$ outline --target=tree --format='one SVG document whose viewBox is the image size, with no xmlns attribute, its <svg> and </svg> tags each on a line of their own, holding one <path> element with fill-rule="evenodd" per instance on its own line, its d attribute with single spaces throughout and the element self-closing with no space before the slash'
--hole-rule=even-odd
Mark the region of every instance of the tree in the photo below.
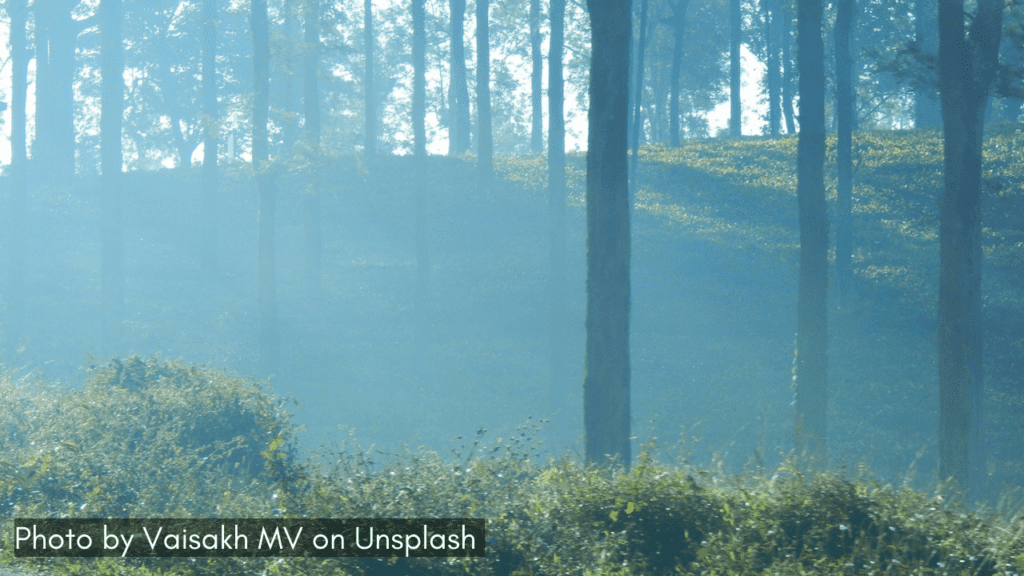
<svg viewBox="0 0 1024 576">
<path fill-rule="evenodd" d="M 426 357 L 430 268 L 427 226 L 425 178 L 426 150 L 425 114 L 426 96 L 426 40 L 424 0 L 412 0 L 413 39 L 412 48 L 413 69 L 412 120 L 414 139 L 415 231 L 417 273 L 415 291 L 415 328 L 417 353 L 420 359 L 421 367 Z"/>
<path fill-rule="evenodd" d="M 94 23 L 90 20 L 76 21 L 72 16 L 72 11 L 79 2 L 75 0 L 40 0 L 34 3 L 37 68 L 36 109 L 37 128 L 33 154 L 42 165 L 35 171 L 47 178 L 67 179 L 73 176 L 75 164 L 75 137 L 73 89 L 76 69 L 75 60 L 76 38 L 85 26 Z M 121 25 L 117 22 L 118 31 Z"/>
<path fill-rule="evenodd" d="M 917 49 L 922 56 L 932 59 L 937 58 L 937 43 L 936 32 L 937 11 L 936 0 L 915 0 L 914 7 L 915 44 Z M 935 84 L 920 82 L 914 85 L 914 124 L 915 128 L 937 128 L 941 126 L 942 120 L 941 108 Z"/>
<path fill-rule="evenodd" d="M 781 121 L 780 115 L 781 107 L 781 81 L 779 73 L 779 61 L 777 35 L 774 28 L 779 27 L 781 19 L 778 15 L 778 10 L 775 4 L 775 0 L 761 0 L 762 9 L 764 20 L 764 38 L 766 50 L 766 90 L 768 94 L 768 134 L 775 137 L 780 133 Z"/>
<path fill-rule="evenodd" d="M 637 184 L 637 179 L 639 159 L 638 154 L 640 135 L 642 128 L 641 108 L 644 83 L 644 73 L 645 55 L 648 31 L 648 16 L 649 0 L 641 0 L 640 12 L 639 37 L 637 43 L 636 71 L 634 76 L 633 93 L 633 113 L 630 136 L 632 153 L 632 160 L 630 166 L 630 181 L 635 191 Z"/>
<path fill-rule="evenodd" d="M 201 261 L 208 280 L 213 280 L 217 273 L 217 242 L 218 150 L 218 141 L 220 133 L 218 116 L 216 62 L 217 36 L 217 7 L 216 0 L 203 0 L 202 9 L 202 103 L 204 122 L 203 138 L 204 154 L 201 178 L 201 191 L 203 210 L 202 219 Z"/>
<path fill-rule="evenodd" d="M 822 38 L 822 0 L 798 0 L 798 49 L 800 124 L 797 165 L 800 242 L 798 297 L 798 324 L 795 374 L 796 406 L 794 438 L 796 449 L 822 465 L 827 457 L 827 422 L 826 417 L 827 395 L 827 287 L 828 225 L 823 172 L 825 148 L 824 93 L 825 85 L 824 62 L 824 46 Z"/>
<path fill-rule="evenodd" d="M 532 64 L 531 75 L 531 152 L 538 153 L 543 152 L 542 100 L 542 85 L 543 57 L 541 51 L 542 39 L 540 29 L 540 0 L 530 0 L 529 24 L 530 28 L 530 51 Z"/>
<path fill-rule="evenodd" d="M 320 15 L 320 0 L 307 0 L 304 5 L 303 23 L 304 27 L 304 66 L 303 81 L 304 137 L 307 151 L 311 157 L 311 189 L 304 196 L 307 264 L 306 269 L 306 284 L 309 295 L 314 302 L 320 300 L 322 285 L 322 244 L 320 194 L 321 138 L 321 116 L 318 77 L 318 66 L 320 55 L 319 23 Z M 372 99 L 367 96 L 367 133 L 364 150 L 367 155 L 372 155 L 375 129 L 371 129 L 374 122 L 371 118 Z M 366 53 L 368 86 L 372 86 L 372 36 Z M 372 16 L 367 13 L 372 29 Z"/>
<path fill-rule="evenodd" d="M 796 134 L 796 122 L 793 105 L 793 96 L 792 59 L 790 53 L 790 48 L 792 41 L 792 13 L 790 7 L 790 0 L 776 0 L 780 3 L 778 7 L 779 15 L 779 25 L 775 27 L 774 31 L 776 35 L 777 41 L 781 48 L 782 75 L 781 80 L 781 104 L 782 112 L 788 134 Z"/>
<path fill-rule="evenodd" d="M 252 165 L 256 180 L 259 201 L 258 232 L 258 294 L 260 358 L 263 375 L 268 376 L 278 372 L 278 339 L 275 260 L 275 232 L 276 184 L 269 163 L 269 136 L 268 132 L 270 55 L 269 42 L 269 30 L 266 0 L 252 0 L 250 17 L 253 48 L 253 71 L 254 93 L 252 111 Z"/>
<path fill-rule="evenodd" d="M 492 170 L 493 143 L 491 109 L 490 78 L 489 24 L 489 0 L 477 0 L 476 18 L 477 26 L 476 36 L 477 42 L 477 83 L 476 88 L 477 96 L 478 134 L 478 155 L 480 168 L 482 175 L 489 175 Z"/>
<path fill-rule="evenodd" d="M 377 120 L 376 97 L 374 90 L 374 36 L 372 0 L 364 0 L 364 64 L 365 68 L 364 79 L 364 155 L 366 159 L 372 158 L 376 152 L 377 129 Z M 306 43 L 310 42 L 307 32 Z"/>
<path fill-rule="evenodd" d="M 742 29 L 742 13 L 740 0 L 729 0 L 730 18 L 730 119 L 729 130 L 730 136 L 737 137 L 742 135 L 741 77 L 741 51 Z"/>
<path fill-rule="evenodd" d="M 586 369 L 584 379 L 584 415 L 586 435 L 586 457 L 589 461 L 603 463 L 606 455 L 617 456 L 626 467 L 630 466 L 630 364 L 629 360 L 630 248 L 630 229 L 626 129 L 628 109 L 629 41 L 631 32 L 629 0 L 587 0 L 591 21 L 592 47 L 589 97 L 587 171 L 587 264 Z"/>
<path fill-rule="evenodd" d="M 837 145 L 836 259 L 836 279 L 841 296 L 845 300 L 849 291 L 852 278 L 851 262 L 852 240 L 852 136 L 855 94 L 853 72 L 853 61 L 850 46 L 854 15 L 854 0 L 838 0 L 834 34 L 836 73 Z"/>
<path fill-rule="evenodd" d="M 969 31 L 965 31 L 963 0 L 938 0 L 939 87 L 944 133 L 944 186 L 940 209 L 940 271 L 938 308 L 939 440 L 939 471 L 942 479 L 952 478 L 963 489 L 979 489 L 984 472 L 982 446 L 980 439 L 983 336 L 981 310 L 982 244 L 981 209 L 983 120 L 991 86 L 996 79 L 1004 3 L 999 0 L 979 0 Z"/>
<path fill-rule="evenodd" d="M 565 420 L 568 409 L 569 378 L 566 345 L 567 322 L 566 313 L 566 262 L 565 149 L 564 91 L 563 69 L 565 0 L 551 0 L 549 8 L 550 26 L 548 101 L 549 106 L 548 167 L 549 272 L 548 277 L 550 303 L 549 350 L 550 357 L 549 406 L 552 413 L 563 413 L 563 418 L 557 424 L 566 429 Z"/>
<path fill-rule="evenodd" d="M 124 67 L 121 25 L 123 17 L 121 0 L 102 0 L 99 5 L 101 33 L 101 187 L 102 191 L 101 212 L 101 289 L 103 305 L 103 318 L 104 346 L 109 351 L 118 339 L 117 329 L 122 317 L 124 297 L 123 248 L 121 202 L 122 136 L 124 81 L 123 76 Z"/>
<path fill-rule="evenodd" d="M 686 11 L 690 0 L 675 0 L 668 3 L 671 10 L 671 15 L 668 21 L 672 25 L 673 37 L 672 66 L 670 75 L 669 118 L 670 142 L 671 146 L 678 147 L 680 143 L 679 107 L 680 87 L 680 78 L 683 62 L 683 46 L 687 26 Z"/>
<path fill-rule="evenodd" d="M 464 47 L 464 21 L 466 6 L 466 0 L 449 0 L 450 14 L 450 55 L 449 120 L 449 154 L 460 154 L 468 150 L 470 146 L 469 103 Z"/>
<path fill-rule="evenodd" d="M 27 72 L 29 56 L 26 34 L 28 6 L 26 0 L 9 0 L 7 5 L 10 22 L 9 49 L 12 67 L 11 120 L 11 193 L 9 231 L 9 313 L 8 321 L 9 345 L 13 344 L 22 334 L 24 314 L 26 263 L 25 219 L 26 215 L 26 178 L 27 174 L 26 133 Z"/>
</svg>

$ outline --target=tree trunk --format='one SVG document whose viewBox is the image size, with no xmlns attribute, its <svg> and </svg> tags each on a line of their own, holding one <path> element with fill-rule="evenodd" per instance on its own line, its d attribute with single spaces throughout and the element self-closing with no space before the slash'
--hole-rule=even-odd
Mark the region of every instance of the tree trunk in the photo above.
<svg viewBox="0 0 1024 576">
<path fill-rule="evenodd" d="M 798 326 L 795 382 L 796 388 L 796 407 L 794 440 L 797 451 L 805 455 L 817 466 L 823 466 L 827 459 L 827 318 L 827 279 L 828 225 L 823 174 L 825 147 L 824 91 L 825 83 L 821 0 L 798 0 L 798 49 L 800 120 L 797 167 L 800 234 L 800 252 L 798 298 Z"/>
<path fill-rule="evenodd" d="M 493 166 L 493 146 L 490 89 L 489 83 L 490 71 L 489 36 L 489 0 L 477 0 L 477 7 L 476 11 L 477 27 L 476 35 L 477 43 L 477 76 L 478 150 L 479 165 L 482 175 L 487 176 L 491 174 Z"/>
<path fill-rule="evenodd" d="M 782 71 L 781 84 L 781 106 L 783 119 L 786 126 L 787 134 L 795 134 L 797 130 L 796 121 L 793 105 L 793 80 L 792 61 L 790 48 L 792 43 L 792 15 L 788 1 L 783 1 L 778 8 L 780 17 L 779 25 L 775 27 L 778 43 L 781 48 Z"/>
<path fill-rule="evenodd" d="M 631 462 L 630 441 L 630 373 L 629 350 L 630 256 L 630 226 L 626 134 L 628 108 L 629 40 L 631 33 L 630 0 L 587 0 L 591 19 L 592 51 L 590 74 L 587 168 L 587 266 L 586 367 L 584 379 L 584 415 L 586 435 L 586 459 L 604 465 L 607 456 L 615 457 L 628 468 Z"/>
<path fill-rule="evenodd" d="M 318 69 L 320 50 L 319 22 L 320 16 L 320 0 L 307 0 L 304 5 L 304 72 L 303 101 L 306 145 L 312 158 L 311 189 L 304 197 L 307 264 L 306 269 L 306 285 L 310 301 L 320 302 L 322 294 L 322 257 L 321 210 L 320 206 L 321 182 L 321 120 L 318 79 Z M 372 32 L 366 54 L 368 86 L 372 86 Z M 372 154 L 374 137 L 370 136 L 372 121 L 367 120 L 366 154 Z M 373 113 L 368 106 L 366 118 L 371 118 Z M 372 18 L 367 11 L 367 16 L 372 27 Z M 367 104 L 371 104 L 371 98 L 367 97 Z"/>
<path fill-rule="evenodd" d="M 415 291 L 415 352 L 420 370 L 426 368 L 427 355 L 430 291 L 430 269 L 426 201 L 425 178 L 426 174 L 425 91 L 426 47 L 425 14 L 424 0 L 412 0 L 413 40 L 412 50 L 414 75 L 412 101 L 412 120 L 414 136 L 415 235 L 417 272 Z"/>
<path fill-rule="evenodd" d="M 36 116 L 38 122 L 33 157 L 42 165 L 35 171 L 46 181 L 55 182 L 72 178 L 74 171 L 75 137 L 73 87 L 75 72 L 75 42 L 77 35 L 77 27 L 70 13 L 77 3 L 70 0 L 46 0 L 35 4 L 37 61 Z"/>
<path fill-rule="evenodd" d="M 649 0 L 641 0 L 640 12 L 639 37 L 637 44 L 636 72 L 634 76 L 633 117 L 630 134 L 632 153 L 629 178 L 635 194 L 637 184 L 639 158 L 638 154 L 640 135 L 643 130 L 642 109 L 642 99 L 644 84 L 644 71 L 647 36 Z"/>
<path fill-rule="evenodd" d="M 217 32 L 216 28 L 217 12 L 216 0 L 203 0 L 202 55 L 202 92 L 204 135 L 204 154 L 201 178 L 201 190 L 203 213 L 200 217 L 202 223 L 201 242 L 201 261 L 208 280 L 212 282 L 216 278 L 218 267 L 217 253 L 218 189 L 219 185 L 218 162 L 218 140 L 220 136 L 220 126 L 218 114 L 216 64 Z"/>
<path fill-rule="evenodd" d="M 936 59 L 938 49 L 936 21 L 937 21 L 936 0 L 915 0 L 915 41 L 921 54 Z M 919 129 L 938 128 L 942 126 L 942 111 L 936 87 L 922 83 L 914 89 L 915 106 L 914 111 L 914 126 Z"/>
<path fill-rule="evenodd" d="M 542 38 L 540 30 L 540 0 L 530 0 L 530 36 L 532 67 L 531 76 L 531 153 L 543 153 L 542 87 L 543 57 L 541 51 Z"/>
<path fill-rule="evenodd" d="M 377 135 L 377 111 L 374 78 L 374 55 L 375 45 L 373 19 L 372 0 L 364 0 L 364 64 L 365 68 L 364 83 L 364 130 L 365 134 L 364 151 L 364 156 L 367 160 L 375 156 Z M 309 43 L 308 26 L 306 43 Z"/>
<path fill-rule="evenodd" d="M 470 148 L 470 123 L 469 102 L 464 47 L 464 21 L 466 6 L 466 0 L 449 0 L 451 24 L 450 29 L 450 50 L 451 70 L 450 74 L 451 84 L 449 92 L 450 115 L 449 154 L 453 155 L 465 153 Z"/>
<path fill-rule="evenodd" d="M 729 4 L 730 12 L 730 121 L 729 128 L 730 136 L 737 137 L 742 135 L 741 77 L 742 69 L 741 61 L 742 19 L 742 13 L 740 0 L 730 0 Z"/>
<path fill-rule="evenodd" d="M 944 189 L 940 209 L 940 278 L 938 312 L 938 365 L 940 396 L 939 441 L 939 469 L 941 480 L 951 478 L 963 489 L 982 490 L 985 457 L 981 441 L 981 391 L 983 379 L 983 348 L 981 280 L 982 276 L 981 209 L 983 119 L 990 87 L 995 78 L 1002 25 L 1003 3 L 998 0 L 979 0 L 969 35 L 965 36 L 962 0 L 939 0 L 938 12 L 940 95 L 944 130 Z"/>
<path fill-rule="evenodd" d="M 551 0 L 549 7 L 550 29 L 548 100 L 549 109 L 548 160 L 548 191 L 549 265 L 548 282 L 550 306 L 549 351 L 550 378 L 548 392 L 548 401 L 551 414 L 562 414 L 554 423 L 560 433 L 564 436 L 570 428 L 568 420 L 572 390 L 568 367 L 567 341 L 566 251 L 565 158 L 564 91 L 563 68 L 565 0 Z"/>
<path fill-rule="evenodd" d="M 279 93 L 281 103 L 280 108 L 284 113 L 281 119 L 282 129 L 281 135 L 282 155 L 286 156 L 292 151 L 299 137 L 298 113 L 299 109 L 296 81 L 297 75 L 293 73 L 290 63 L 285 66 L 277 66 L 280 70 L 278 77 L 283 85 Z M 279 29 L 283 36 L 284 58 L 292 54 L 299 37 L 299 25 L 297 18 L 295 0 L 283 0 L 283 27 Z"/>
<path fill-rule="evenodd" d="M 260 334 L 260 359 L 263 376 L 267 377 L 277 372 L 279 343 L 276 292 L 275 220 L 276 202 L 276 185 L 269 164 L 269 142 L 268 125 L 269 103 L 269 31 L 266 0 L 251 0 L 251 24 L 253 44 L 254 82 L 252 153 L 252 162 L 257 184 L 259 208 L 258 225 L 258 299 Z"/>
<path fill-rule="evenodd" d="M 841 298 L 846 302 L 852 279 L 851 260 L 853 234 L 852 229 L 852 130 L 855 93 L 850 45 L 854 14 L 854 0 L 838 0 L 834 35 L 836 71 L 837 146 L 836 260 L 836 277 Z"/>
<path fill-rule="evenodd" d="M 778 47 L 775 39 L 774 28 L 778 26 L 777 10 L 774 6 L 773 0 L 761 0 L 765 24 L 766 66 L 766 74 L 768 98 L 768 105 L 769 135 L 773 137 L 778 136 L 780 131 L 780 86 L 778 52 Z"/>
<path fill-rule="evenodd" d="M 123 314 L 124 288 L 121 192 L 123 96 L 124 88 L 123 72 L 124 68 L 121 26 L 123 16 L 121 0 L 102 0 L 100 4 L 101 46 L 101 159 L 102 214 L 101 233 L 101 286 L 103 305 L 104 347 L 106 353 L 113 353 L 113 349 L 119 340 L 119 327 Z"/>
<path fill-rule="evenodd" d="M 670 86 L 669 119 L 670 141 L 671 146 L 676 147 L 680 146 L 680 111 L 679 107 L 680 87 L 680 76 L 682 67 L 683 43 L 685 38 L 686 20 L 686 11 L 690 0 L 677 0 L 670 4 L 672 11 L 671 20 L 674 40 L 672 56 Z"/>
<path fill-rule="evenodd" d="M 26 242 L 25 238 L 27 158 L 26 151 L 26 116 L 28 51 L 26 35 L 28 6 L 26 0 L 9 0 L 7 9 L 10 20 L 9 52 L 11 56 L 12 72 L 11 116 L 11 164 L 10 168 L 11 192 L 9 230 L 9 296 L 7 329 L 8 329 L 8 348 L 16 348 L 23 331 L 25 315 Z"/>
</svg>

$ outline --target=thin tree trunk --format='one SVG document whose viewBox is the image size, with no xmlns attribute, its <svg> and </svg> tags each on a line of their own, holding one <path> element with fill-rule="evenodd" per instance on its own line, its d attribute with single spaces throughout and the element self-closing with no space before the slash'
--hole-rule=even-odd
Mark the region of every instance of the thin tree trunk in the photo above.
<svg viewBox="0 0 1024 576">
<path fill-rule="evenodd" d="M 669 115 L 670 145 L 674 147 L 680 146 L 680 108 L 679 104 L 680 92 L 680 76 L 682 67 L 683 47 L 686 29 L 686 11 L 690 0 L 677 0 L 669 5 L 672 7 L 673 47 L 671 69 Z"/>
<path fill-rule="evenodd" d="M 592 52 L 590 75 L 587 169 L 587 267 L 586 366 L 584 380 L 584 415 L 586 435 L 586 459 L 604 465 L 607 456 L 618 457 L 620 465 L 631 465 L 630 418 L 629 306 L 630 300 L 630 228 L 626 131 L 628 110 L 629 40 L 631 33 L 629 0 L 587 0 L 591 18 Z"/>
<path fill-rule="evenodd" d="M 548 277 L 550 306 L 549 349 L 550 358 L 549 405 L 551 412 L 563 415 L 554 423 L 563 434 L 569 429 L 568 416 L 570 405 L 571 383 L 568 373 L 567 336 L 566 255 L 565 156 L 564 93 L 563 68 L 565 0 L 551 0 L 549 7 L 550 29 L 548 100 L 549 108 L 548 169 L 549 269 Z"/>
<path fill-rule="evenodd" d="M 635 194 L 637 183 L 639 158 L 638 154 L 640 135 L 643 130 L 641 113 L 642 109 L 642 99 L 644 84 L 644 72 L 647 37 L 648 15 L 649 0 L 641 0 L 640 11 L 639 38 L 637 44 L 636 72 L 634 76 L 633 117 L 630 136 L 632 152 L 629 177 Z"/>
<path fill-rule="evenodd" d="M 119 340 L 119 327 L 123 314 L 124 292 L 123 249 L 121 200 L 123 81 L 123 52 L 121 26 L 123 16 L 121 0 L 102 0 L 100 4 L 101 36 L 101 159 L 102 214 L 101 235 L 101 287 L 103 303 L 104 333 L 104 349 L 110 354 Z"/>
<path fill-rule="evenodd" d="M 367 160 L 373 157 L 376 151 L 377 129 L 377 113 L 374 77 L 374 55 L 375 47 L 372 0 L 364 0 L 364 64 L 365 68 L 364 83 L 364 130 L 365 134 L 364 151 L 364 156 Z M 310 42 L 307 31 L 307 43 Z"/>
<path fill-rule="evenodd" d="M 490 73 L 489 30 L 489 0 L 477 0 L 476 14 L 477 24 L 477 79 L 478 149 L 479 164 L 482 175 L 489 176 L 493 168 L 493 148 L 490 87 L 489 83 Z"/>
<path fill-rule="evenodd" d="M 417 271 L 415 293 L 415 342 L 417 362 L 421 371 L 426 367 L 427 354 L 430 292 L 430 268 L 426 205 L 426 192 L 424 182 L 426 173 L 425 92 L 426 46 L 425 17 L 424 0 L 412 0 L 413 40 L 412 48 L 414 75 L 412 101 L 412 120 L 414 136 L 415 235 Z"/>
<path fill-rule="evenodd" d="M 851 35 L 853 28 L 854 8 L 855 0 L 838 0 L 834 35 L 835 49 L 836 73 L 837 141 L 836 265 L 836 277 L 841 299 L 847 300 L 852 278 L 851 259 L 853 234 L 852 229 L 852 131 L 854 104 L 852 57 L 850 50 Z"/>
<path fill-rule="evenodd" d="M 542 38 L 540 30 L 540 0 L 530 0 L 530 36 L 532 67 L 531 76 L 531 153 L 543 153 L 542 92 L 542 83 L 543 61 L 541 50 Z"/>
<path fill-rule="evenodd" d="M 798 0 L 798 56 L 801 127 L 798 140 L 797 183 L 800 231 L 800 254 L 798 296 L 798 322 L 796 372 L 796 407 L 794 440 L 797 450 L 808 457 L 816 466 L 823 466 L 827 459 L 827 322 L 827 281 L 828 225 L 823 173 L 825 147 L 824 86 L 824 47 L 822 39 L 822 3 L 818 0 Z"/>
<path fill-rule="evenodd" d="M 778 41 L 781 47 L 782 72 L 781 83 L 781 110 L 788 134 L 795 134 L 797 130 L 796 121 L 793 105 L 793 95 L 792 61 L 790 48 L 792 43 L 792 15 L 788 1 L 783 1 L 779 7 L 780 19 L 780 25 L 776 27 Z"/>
<path fill-rule="evenodd" d="M 769 135 L 773 137 L 778 136 L 780 131 L 780 86 L 778 52 L 778 48 L 775 38 L 774 29 L 778 24 L 777 11 L 773 4 L 773 0 L 761 0 L 765 23 L 765 39 L 767 56 L 766 61 L 766 67 L 768 102 Z"/>
<path fill-rule="evenodd" d="M 306 270 L 306 283 L 309 297 L 314 302 L 320 302 L 322 294 L 322 244 L 320 199 L 321 189 L 321 120 L 318 79 L 318 69 L 320 50 L 319 23 L 320 15 L 320 0 L 307 0 L 304 6 L 304 72 L 303 101 L 306 145 L 312 157 L 311 190 L 304 198 L 307 261 Z M 372 36 L 367 53 L 367 77 L 372 87 Z M 373 144 L 370 128 L 372 121 L 367 120 L 367 155 L 372 154 Z M 367 118 L 371 118 L 373 114 L 368 107 Z M 367 105 L 372 101 L 368 96 Z"/>
<path fill-rule="evenodd" d="M 449 0 L 451 24 L 450 29 L 450 50 L 451 70 L 450 74 L 451 84 L 449 92 L 450 115 L 449 154 L 453 155 L 465 153 L 470 148 L 469 102 L 464 45 L 464 22 L 466 7 L 466 0 Z"/>
<path fill-rule="evenodd" d="M 742 21 L 742 13 L 740 0 L 730 0 L 729 4 L 730 8 L 730 123 L 729 128 L 731 137 L 737 137 L 742 135 L 741 75 L 742 71 L 741 59 Z"/>
<path fill-rule="evenodd" d="M 26 177 L 27 171 L 26 134 L 27 71 L 29 56 L 26 35 L 28 6 L 26 0 L 9 0 L 7 7 L 10 23 L 9 50 L 12 66 L 11 121 L 11 192 L 9 230 L 9 285 L 8 344 L 9 348 L 15 347 L 24 330 L 25 310 L 26 248 L 25 230 L 26 208 Z"/>
<path fill-rule="evenodd" d="M 940 413 L 939 422 L 939 470 L 941 480 L 952 478 L 961 488 L 977 494 L 983 487 L 985 457 L 981 441 L 983 364 L 983 342 L 981 282 L 982 277 L 981 208 L 983 121 L 990 87 L 995 77 L 1003 18 L 1003 3 L 998 0 L 979 0 L 969 35 L 965 37 L 962 0 L 939 0 L 938 13 L 940 94 L 944 132 L 944 190 L 940 208 L 940 274 L 937 333 Z"/>
<path fill-rule="evenodd" d="M 933 58 L 937 57 L 938 47 L 936 22 L 938 18 L 936 0 L 916 0 L 914 5 L 915 19 L 915 41 L 922 54 Z M 921 84 L 914 89 L 915 106 L 914 111 L 914 126 L 919 129 L 938 128 L 942 126 L 942 112 L 938 94 L 935 86 Z"/>
<path fill-rule="evenodd" d="M 202 92 L 204 136 L 204 156 L 201 177 L 201 189 L 203 213 L 200 217 L 202 222 L 201 261 L 208 280 L 212 282 L 216 276 L 218 268 L 217 249 L 217 235 L 219 182 L 218 167 L 218 141 L 220 133 L 217 99 L 216 58 L 217 38 L 216 22 L 217 16 L 217 7 L 216 0 L 203 0 L 202 57 Z"/>
<path fill-rule="evenodd" d="M 254 56 L 254 86 L 252 152 L 252 162 L 257 184 L 259 203 L 258 230 L 258 299 L 260 334 L 260 358 L 263 375 L 268 376 L 277 373 L 279 343 L 276 292 L 275 220 L 276 204 L 276 185 L 269 164 L 268 116 L 269 112 L 269 31 L 266 0 L 251 0 L 251 22 Z"/>
</svg>

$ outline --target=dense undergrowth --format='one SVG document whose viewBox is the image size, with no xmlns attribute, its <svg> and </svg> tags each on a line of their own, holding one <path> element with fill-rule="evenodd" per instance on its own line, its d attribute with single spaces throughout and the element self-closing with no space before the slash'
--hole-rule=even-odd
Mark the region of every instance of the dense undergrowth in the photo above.
<svg viewBox="0 0 1024 576">
<path fill-rule="evenodd" d="M 0 484 L 5 516 L 3 561 L 58 574 L 274 574 L 373 575 L 396 574 L 566 575 L 759 574 L 1014 574 L 1024 571 L 1024 520 L 1020 515 L 970 512 L 935 492 L 929 496 L 906 487 L 877 484 L 863 470 L 855 477 L 801 471 L 793 458 L 776 470 L 752 469 L 740 476 L 690 465 L 683 456 L 673 463 L 657 462 L 649 444 L 630 470 L 600 470 L 569 459 L 540 462 L 534 439 L 542 423 L 523 425 L 508 437 L 491 437 L 484 428 L 452 450 L 451 458 L 423 450 L 385 455 L 348 440 L 301 461 L 289 448 L 294 431 L 282 403 L 259 383 L 228 377 L 214 370 L 165 361 L 132 357 L 95 368 L 85 390 L 68 390 L 4 380 L 1 388 L 12 409 L 4 412 Z M 399 558 L 395 559 L 113 559 L 13 560 L 11 517 L 276 517 L 322 518 L 471 517 L 487 518 L 487 558 L 466 559 Z"/>
</svg>

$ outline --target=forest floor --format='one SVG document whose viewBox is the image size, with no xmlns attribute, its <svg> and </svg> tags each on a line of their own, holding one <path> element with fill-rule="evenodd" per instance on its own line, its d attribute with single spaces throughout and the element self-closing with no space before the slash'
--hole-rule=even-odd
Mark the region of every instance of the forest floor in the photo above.
<svg viewBox="0 0 1024 576">
<path fill-rule="evenodd" d="M 414 251 L 411 170 L 406 158 L 383 158 L 362 167 L 340 158 L 322 199 L 324 251 L 323 293 L 314 297 L 304 284 L 303 178 L 285 178 L 279 183 L 277 265 L 282 354 L 273 389 L 298 401 L 295 420 L 305 426 L 304 443 L 309 451 L 353 433 L 382 454 L 421 444 L 442 453 L 483 427 L 505 436 L 526 420 L 554 417 L 570 436 L 541 431 L 546 457 L 582 452 L 582 411 L 552 415 L 547 380 L 547 224 L 543 157 L 501 159 L 497 182 L 480 183 L 471 158 L 432 158 L 426 183 L 430 226 L 432 312 L 429 363 L 417 366 L 413 352 Z M 638 445 L 657 437 L 662 456 L 678 455 L 694 462 L 720 462 L 733 471 L 754 462 L 773 467 L 789 449 L 793 425 L 791 377 L 796 298 L 797 242 L 793 138 L 690 141 L 681 149 L 645 148 L 633 215 L 632 322 L 632 414 Z M 99 328 L 98 204 L 94 180 L 82 180 L 69 188 L 36 190 L 32 198 L 30 322 L 22 338 L 5 346 L 5 364 L 46 379 L 78 384 L 84 368 L 113 356 L 162 354 L 259 377 L 257 350 L 255 197 L 242 167 L 226 167 L 222 181 L 219 277 L 211 285 L 198 270 L 198 173 L 128 173 L 126 220 L 127 317 L 119 341 L 104 349 Z M 937 239 L 934 134 L 859 135 L 855 217 L 854 290 L 846 303 L 834 298 L 830 314 L 830 450 L 838 466 L 864 462 L 886 479 L 903 478 L 916 467 L 927 479 L 935 468 L 937 397 L 934 333 Z M 1020 374 L 1024 372 L 1024 241 L 1019 232 L 1024 215 L 1020 162 L 1011 158 L 1021 136 L 1007 135 L 987 177 L 998 186 L 986 206 L 987 430 L 993 485 L 1015 486 L 1024 475 L 1022 464 Z M 572 382 L 562 383 L 581 407 L 585 270 L 584 158 L 570 157 L 568 231 Z"/>
</svg>

